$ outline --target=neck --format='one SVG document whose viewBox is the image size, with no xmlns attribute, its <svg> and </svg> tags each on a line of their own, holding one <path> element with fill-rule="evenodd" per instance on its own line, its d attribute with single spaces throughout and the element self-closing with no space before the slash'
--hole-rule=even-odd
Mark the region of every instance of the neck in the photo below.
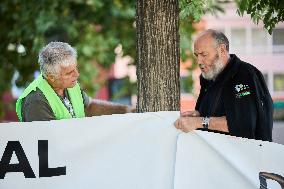
<svg viewBox="0 0 284 189">
<path fill-rule="evenodd" d="M 225 65 L 227 65 L 229 63 L 230 59 L 230 55 L 228 53 L 224 58 Z"/>
<path fill-rule="evenodd" d="M 54 88 L 53 89 L 60 97 L 64 97 L 64 89 Z"/>
</svg>

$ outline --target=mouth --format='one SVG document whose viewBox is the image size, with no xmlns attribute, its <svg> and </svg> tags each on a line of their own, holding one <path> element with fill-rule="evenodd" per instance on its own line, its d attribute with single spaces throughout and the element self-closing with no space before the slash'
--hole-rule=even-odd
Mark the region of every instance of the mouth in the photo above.
<svg viewBox="0 0 284 189">
<path fill-rule="evenodd" d="M 202 72 L 205 72 L 205 66 L 201 66 L 203 65 L 199 66 Z"/>
</svg>

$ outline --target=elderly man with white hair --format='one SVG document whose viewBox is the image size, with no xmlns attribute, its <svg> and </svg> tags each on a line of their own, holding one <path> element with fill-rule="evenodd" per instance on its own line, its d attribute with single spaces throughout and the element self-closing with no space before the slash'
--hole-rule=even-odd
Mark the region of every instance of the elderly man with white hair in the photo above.
<svg viewBox="0 0 284 189">
<path fill-rule="evenodd" d="M 51 42 L 42 49 L 39 54 L 39 62 L 41 74 L 27 87 L 17 101 L 16 106 L 16 111 L 20 121 L 43 121 L 64 119 L 85 117 L 86 111 L 93 115 L 99 115 L 131 112 L 131 107 L 128 106 L 91 98 L 83 91 L 81 89 L 77 80 L 79 76 L 79 72 L 77 66 L 77 51 L 67 43 L 59 42 Z"/>
</svg>

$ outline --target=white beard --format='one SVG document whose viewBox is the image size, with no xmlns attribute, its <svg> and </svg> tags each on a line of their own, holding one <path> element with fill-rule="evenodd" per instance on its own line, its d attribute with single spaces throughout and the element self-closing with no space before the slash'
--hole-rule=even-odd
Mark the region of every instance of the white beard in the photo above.
<svg viewBox="0 0 284 189">
<path fill-rule="evenodd" d="M 224 68 L 224 64 L 222 62 L 219 58 L 217 58 L 214 63 L 212 69 L 207 73 L 202 72 L 202 75 L 205 79 L 210 80 L 215 80 L 218 75 L 220 74 L 218 73 L 221 73 Z"/>
</svg>

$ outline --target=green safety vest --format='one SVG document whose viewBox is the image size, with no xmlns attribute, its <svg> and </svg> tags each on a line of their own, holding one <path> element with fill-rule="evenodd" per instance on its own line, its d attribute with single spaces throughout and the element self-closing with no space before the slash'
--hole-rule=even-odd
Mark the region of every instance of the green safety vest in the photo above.
<svg viewBox="0 0 284 189">
<path fill-rule="evenodd" d="M 24 98 L 33 91 L 36 91 L 37 87 L 43 93 L 49 104 L 57 120 L 63 119 L 67 119 L 72 118 L 71 114 L 69 112 L 66 107 L 56 93 L 49 84 L 43 77 L 41 73 L 24 91 L 20 97 L 18 99 L 16 103 L 16 110 L 19 120 L 22 121 L 22 103 Z M 81 90 L 78 83 L 72 88 L 67 89 L 72 105 L 76 118 L 85 117 L 83 98 L 82 95 Z"/>
</svg>

